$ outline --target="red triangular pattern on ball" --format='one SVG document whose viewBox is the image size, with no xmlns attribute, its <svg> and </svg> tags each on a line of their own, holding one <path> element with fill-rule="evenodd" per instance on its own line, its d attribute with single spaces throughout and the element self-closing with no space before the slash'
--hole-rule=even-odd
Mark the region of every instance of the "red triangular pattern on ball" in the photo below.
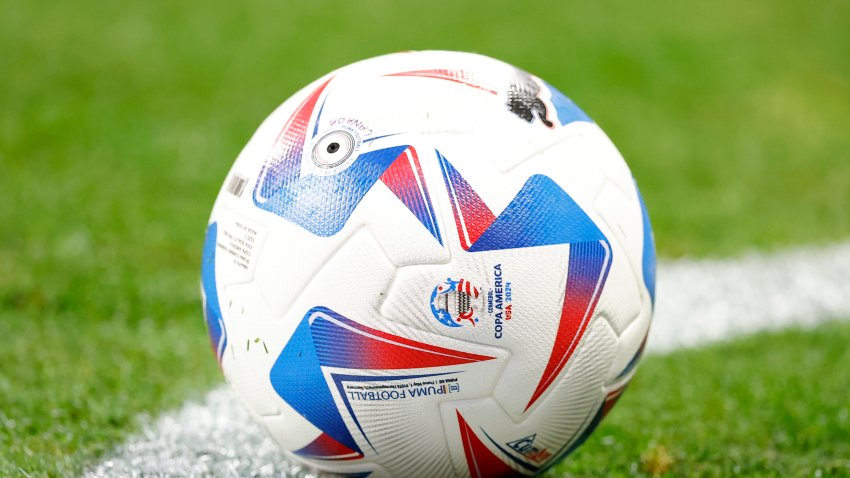
<svg viewBox="0 0 850 478">
<path fill-rule="evenodd" d="M 385 76 L 403 76 L 429 78 L 444 80 L 461 84 L 484 91 L 497 96 L 498 92 L 491 86 L 485 85 L 478 81 L 474 73 L 466 70 L 436 69 L 429 70 L 421 70 L 401 72 L 387 75 Z"/>
<path fill-rule="evenodd" d="M 491 451 L 487 447 L 475 434 L 459 412 L 460 411 L 456 411 L 465 454 L 469 471 L 472 478 L 497 478 L 520 477 L 525 476 L 520 473 L 509 466 Z"/>
<path fill-rule="evenodd" d="M 304 447 L 294 452 L 299 455 L 307 457 L 329 460 L 350 460 L 362 458 L 362 454 L 349 448 L 336 440 L 329 435 L 323 432 L 313 441 Z"/>
<path fill-rule="evenodd" d="M 601 413 L 603 418 L 608 414 L 617 402 L 624 392 L 627 385 L 625 385 L 620 388 L 614 390 L 608 393 L 606 396 Z"/>
<path fill-rule="evenodd" d="M 347 318 L 327 308 L 318 307 L 312 309 L 327 316 L 318 315 L 310 326 L 311 337 L 321 366 L 346 368 L 391 370 L 427 368 L 466 364 L 496 359 L 493 357 L 450 349 L 396 335 L 369 327 Z"/>
</svg>

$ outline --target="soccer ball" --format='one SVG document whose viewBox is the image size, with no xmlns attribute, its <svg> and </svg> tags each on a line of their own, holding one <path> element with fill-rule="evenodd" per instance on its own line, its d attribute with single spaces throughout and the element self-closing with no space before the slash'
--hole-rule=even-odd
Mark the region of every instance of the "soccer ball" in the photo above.
<svg viewBox="0 0 850 478">
<path fill-rule="evenodd" d="M 202 289 L 210 342 L 224 374 L 244 403 L 292 459 L 315 470 L 353 476 L 499 476 L 539 474 L 578 447 L 612 407 L 635 372 L 647 336 L 653 308 L 655 256 L 648 216 L 626 163 L 601 129 L 573 102 L 544 81 L 513 66 L 481 55 L 451 52 L 404 52 L 362 61 L 330 73 L 289 98 L 265 120 L 235 162 L 214 205 L 203 251 Z"/>
</svg>

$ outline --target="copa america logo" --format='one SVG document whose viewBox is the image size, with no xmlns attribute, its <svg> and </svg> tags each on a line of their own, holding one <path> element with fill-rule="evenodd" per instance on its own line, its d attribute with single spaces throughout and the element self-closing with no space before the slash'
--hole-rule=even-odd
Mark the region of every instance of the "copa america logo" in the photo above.
<svg viewBox="0 0 850 478">
<path fill-rule="evenodd" d="M 480 312 L 483 307 L 483 302 L 480 289 L 467 280 L 462 278 L 457 281 L 447 277 L 446 281 L 437 284 L 432 291 L 430 304 L 432 313 L 437 320 L 444 325 L 451 327 L 460 327 L 466 325 L 476 326 L 480 317 Z"/>
</svg>

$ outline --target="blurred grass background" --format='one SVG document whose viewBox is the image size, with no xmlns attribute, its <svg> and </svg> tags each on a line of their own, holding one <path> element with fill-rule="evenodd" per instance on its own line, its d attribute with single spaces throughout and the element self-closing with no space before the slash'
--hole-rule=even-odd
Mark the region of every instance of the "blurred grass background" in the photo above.
<svg viewBox="0 0 850 478">
<path fill-rule="evenodd" d="M 0 227 L 0 412 L 0 474 L 35 472 L 58 475 L 72 474 L 134 429 L 136 414 L 175 405 L 220 381 L 201 321 L 197 280 L 203 233 L 211 203 L 233 159 L 265 116 L 296 89 L 329 70 L 368 56 L 408 49 L 472 50 L 511 62 L 549 81 L 576 101 L 607 131 L 630 163 L 650 210 L 661 255 L 734 255 L 751 248 L 773 249 L 792 244 L 819 244 L 847 237 L 850 230 L 850 35 L 850 2 L 829 0 L 814 5 L 784 0 L 773 1 L 548 3 L 443 1 L 414 4 L 391 2 L 106 2 L 91 0 L 64 2 L 0 0 Z"/>
</svg>

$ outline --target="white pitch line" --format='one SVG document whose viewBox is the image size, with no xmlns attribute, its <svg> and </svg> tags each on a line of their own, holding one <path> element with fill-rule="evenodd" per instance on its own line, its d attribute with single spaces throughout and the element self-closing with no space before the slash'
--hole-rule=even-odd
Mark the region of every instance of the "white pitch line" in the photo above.
<svg viewBox="0 0 850 478">
<path fill-rule="evenodd" d="M 752 253 L 739 259 L 662 261 L 659 265 L 657 305 L 648 346 L 649 352 L 658 353 L 695 346 L 743 334 L 792 326 L 810 326 L 832 319 L 850 319 L 850 242 L 818 249 L 801 248 L 770 255 Z M 142 432 L 118 447 L 114 454 L 87 472 L 86 476 L 310 476 L 289 461 L 262 429 L 255 423 L 229 388 L 223 385 L 210 392 L 201 403 L 191 402 L 154 420 L 147 420 Z"/>
<path fill-rule="evenodd" d="M 659 352 L 692 347 L 734 336 L 765 330 L 774 330 L 791 326 L 808 326 L 832 319 L 850 319 L 850 242 L 818 249 L 802 248 L 789 250 L 771 255 L 753 253 L 734 260 L 688 260 L 666 261 L 659 264 L 659 279 L 658 301 L 652 325 L 648 346 L 650 351 Z"/>
</svg>

